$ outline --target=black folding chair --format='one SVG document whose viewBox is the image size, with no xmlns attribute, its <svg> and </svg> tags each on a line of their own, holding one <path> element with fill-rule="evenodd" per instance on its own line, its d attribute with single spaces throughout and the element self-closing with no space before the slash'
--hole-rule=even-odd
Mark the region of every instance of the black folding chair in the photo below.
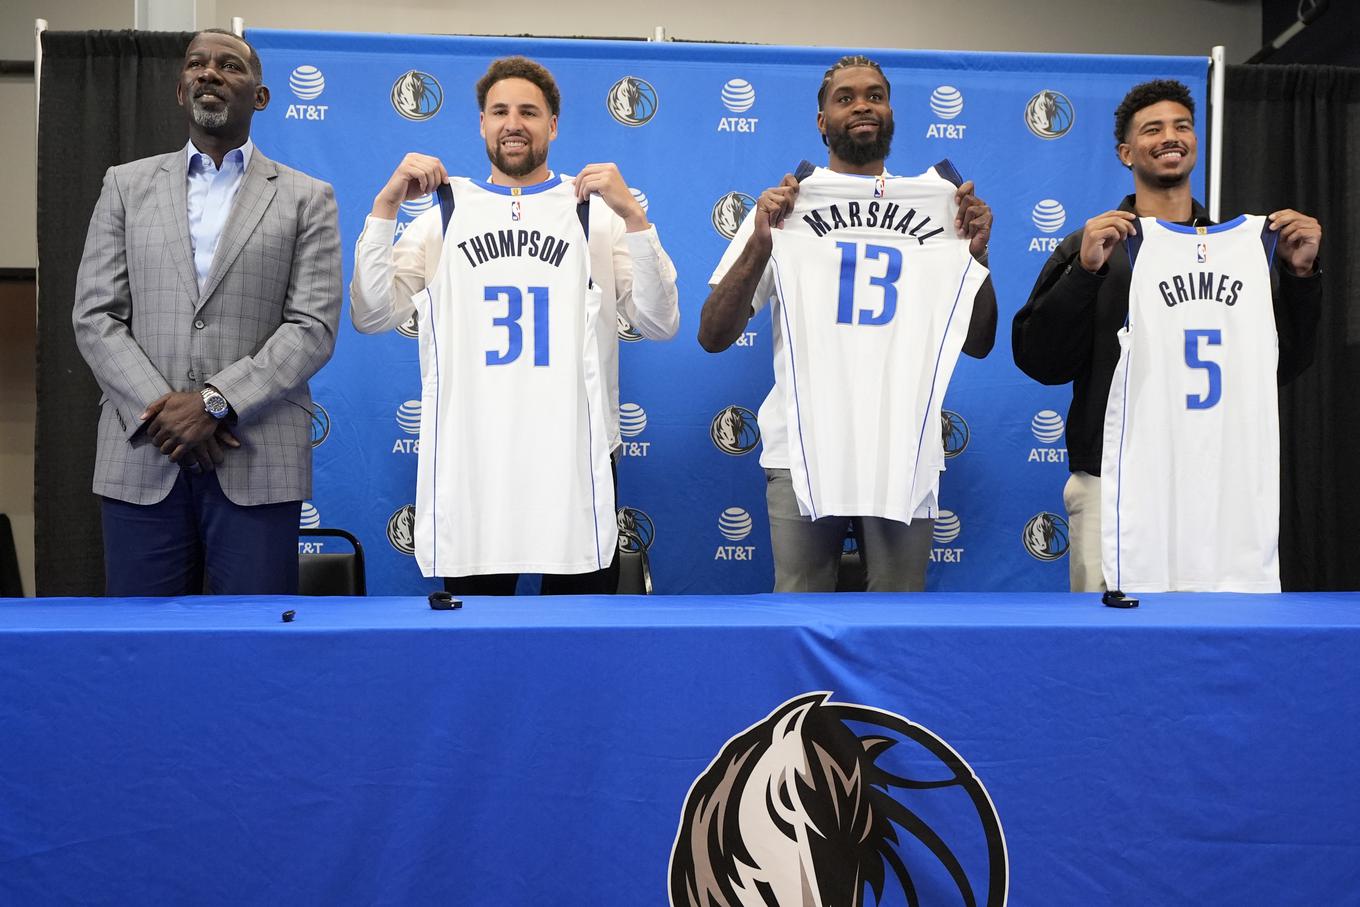
<svg viewBox="0 0 1360 907">
<path fill-rule="evenodd" d="M 836 592 L 862 592 L 867 590 L 867 575 L 855 530 L 855 524 L 853 521 L 847 531 L 837 577 Z"/>
<path fill-rule="evenodd" d="M 617 593 L 628 595 L 651 595 L 653 590 L 648 554 L 646 548 L 639 546 L 624 548 L 622 536 L 619 550 L 617 555 L 620 561 L 619 578 Z"/>
<path fill-rule="evenodd" d="M 316 538 L 331 538 L 342 539 L 350 545 L 353 550 L 337 552 L 299 552 L 299 594 L 315 596 L 366 596 L 366 579 L 364 555 L 362 545 L 356 537 L 345 530 L 328 528 L 299 529 L 300 537 L 305 539 Z"/>
<path fill-rule="evenodd" d="M 0 513 L 0 598 L 17 598 L 23 596 L 23 589 L 19 570 L 16 547 L 10 521 L 6 514 Z"/>
</svg>

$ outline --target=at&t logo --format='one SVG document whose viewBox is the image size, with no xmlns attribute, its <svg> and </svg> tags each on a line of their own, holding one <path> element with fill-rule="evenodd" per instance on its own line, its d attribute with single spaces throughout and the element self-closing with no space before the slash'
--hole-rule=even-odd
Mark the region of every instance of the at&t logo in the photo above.
<svg viewBox="0 0 1360 907">
<path fill-rule="evenodd" d="M 399 239 L 412 222 L 422 214 L 434 208 L 437 204 L 436 196 L 433 193 L 403 202 L 399 206 L 396 228 L 394 236 Z"/>
<path fill-rule="evenodd" d="M 755 414 L 747 408 L 736 405 L 731 405 L 721 410 L 713 417 L 710 427 L 710 439 L 719 450 L 731 456 L 740 456 L 748 453 L 756 447 L 761 439 Z"/>
<path fill-rule="evenodd" d="M 718 519 L 719 533 L 730 542 L 741 542 L 749 536 L 753 527 L 753 520 L 749 513 L 740 507 L 730 507 L 725 509 Z M 732 545 L 718 545 L 714 560 L 727 560 L 748 561 L 754 558 L 755 545 Z"/>
<path fill-rule="evenodd" d="M 407 400 L 398 406 L 395 419 L 398 427 L 404 434 L 416 437 L 395 438 L 391 453 L 398 454 L 419 454 L 419 436 L 422 407 L 421 400 Z"/>
<path fill-rule="evenodd" d="M 299 529 L 315 529 L 321 527 L 321 519 L 317 509 L 311 502 L 305 501 L 301 504 Z M 300 539 L 298 543 L 298 554 L 319 554 L 324 552 L 324 542 L 312 540 L 304 541 Z"/>
<path fill-rule="evenodd" d="M 436 115 L 442 106 L 443 96 L 442 87 L 435 77 L 427 73 L 416 70 L 410 70 L 400 76 L 393 84 L 390 94 L 391 103 L 395 111 L 404 118 L 414 121 L 425 121 Z"/>
<path fill-rule="evenodd" d="M 620 433 L 623 439 L 620 449 L 621 456 L 636 457 L 647 457 L 651 441 L 633 441 L 628 439 L 639 437 L 645 430 L 647 425 L 647 414 L 640 405 L 633 403 L 624 403 L 619 406 Z"/>
<path fill-rule="evenodd" d="M 304 64 L 294 70 L 288 78 L 288 86 L 300 101 L 316 101 L 326 89 L 326 78 L 318 68 Z M 291 103 L 283 113 L 284 120 L 325 120 L 329 106 L 322 103 Z"/>
<path fill-rule="evenodd" d="M 324 74 L 315 66 L 304 64 L 294 69 L 289 78 L 289 86 L 294 95 L 301 101 L 313 101 L 323 93 L 325 88 Z M 309 120 L 324 121 L 329 105 L 301 104 L 288 104 L 285 113 L 285 119 Z"/>
<path fill-rule="evenodd" d="M 645 193 L 637 188 L 629 187 L 629 192 L 638 203 L 644 212 L 648 211 L 649 207 L 649 200 Z"/>
<path fill-rule="evenodd" d="M 1031 212 L 1032 223 L 1042 233 L 1047 235 L 1032 237 L 1029 244 L 1029 252 L 1051 253 L 1056 250 L 1060 242 L 1060 238 L 1050 234 L 1057 234 L 1063 227 L 1066 220 L 1066 212 L 1062 204 L 1054 199 L 1044 199 L 1035 204 Z"/>
<path fill-rule="evenodd" d="M 734 238 L 742 222 L 756 203 L 753 197 L 737 191 L 731 191 L 722 196 L 715 202 L 711 214 L 711 221 L 715 230 L 726 239 Z"/>
<path fill-rule="evenodd" d="M 1075 116 L 1074 108 L 1070 100 L 1062 92 L 1046 89 L 1038 92 L 1026 103 L 1024 117 L 1026 125 L 1032 133 L 1042 139 L 1051 140 L 1060 138 L 1068 133 L 1074 124 Z"/>
<path fill-rule="evenodd" d="M 744 114 L 754 106 L 756 99 L 755 88 L 745 79 L 734 78 L 725 83 L 721 92 L 721 99 L 724 106 L 729 112 L 736 114 Z M 717 128 L 717 132 L 756 133 L 758 118 L 752 117 L 730 116 L 720 118 Z"/>
<path fill-rule="evenodd" d="M 299 528 L 310 529 L 320 528 L 321 524 L 321 518 L 318 510 L 310 501 L 304 501 L 301 506 Z"/>
<path fill-rule="evenodd" d="M 1045 445 L 1053 445 L 1063 438 L 1065 427 L 1063 419 L 1057 412 L 1050 410 L 1043 410 L 1036 413 L 1031 422 L 1031 431 L 1035 438 Z M 1066 463 L 1067 451 L 1064 447 L 1032 447 L 1027 462 L 1032 463 Z"/>
<path fill-rule="evenodd" d="M 929 105 L 933 114 L 941 120 L 954 120 L 962 113 L 964 105 L 963 95 L 955 86 L 943 85 L 936 88 L 930 96 Z M 926 137 L 959 140 L 964 138 L 967 125 L 948 122 L 934 122 L 928 125 Z"/>
<path fill-rule="evenodd" d="M 634 76 L 625 76 L 612 85 L 606 97 L 607 110 L 616 121 L 626 126 L 635 127 L 643 126 L 653 118 L 658 110 L 659 102 L 657 92 L 649 82 Z"/>
<path fill-rule="evenodd" d="M 1067 553 L 1069 545 L 1069 531 L 1067 522 L 1062 516 L 1048 512 L 1041 512 L 1028 519 L 1022 531 L 1022 542 L 1026 551 L 1033 557 L 1042 561 L 1052 561 L 1060 559 Z"/>
<path fill-rule="evenodd" d="M 961 532 L 961 523 L 957 514 L 951 511 L 940 509 L 933 525 L 933 545 L 930 555 L 930 561 L 940 563 L 959 563 L 963 561 L 964 547 L 950 547 L 958 538 Z"/>
</svg>

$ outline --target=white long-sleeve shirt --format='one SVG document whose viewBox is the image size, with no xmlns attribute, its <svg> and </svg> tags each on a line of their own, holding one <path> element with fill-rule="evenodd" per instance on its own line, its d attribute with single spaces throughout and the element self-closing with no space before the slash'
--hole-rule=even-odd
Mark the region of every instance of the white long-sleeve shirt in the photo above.
<svg viewBox="0 0 1360 907">
<path fill-rule="evenodd" d="M 622 220 L 598 198 L 591 198 L 588 246 L 593 279 L 602 289 L 600 324 L 613 326 L 619 313 L 644 337 L 655 340 L 671 339 L 680 327 L 675 267 L 661 245 L 655 226 L 629 234 Z M 394 246 L 396 220 L 368 216 L 355 248 L 355 266 L 351 289 L 351 318 L 356 329 L 363 333 L 378 333 L 396 328 L 416 312 L 411 297 L 424 289 L 435 274 L 442 250 L 443 235 L 440 210 L 437 206 L 414 219 Z M 608 426 L 611 450 L 621 445 L 618 417 L 618 342 L 616 332 L 606 329 L 598 332 L 599 354 L 609 396 Z"/>
</svg>

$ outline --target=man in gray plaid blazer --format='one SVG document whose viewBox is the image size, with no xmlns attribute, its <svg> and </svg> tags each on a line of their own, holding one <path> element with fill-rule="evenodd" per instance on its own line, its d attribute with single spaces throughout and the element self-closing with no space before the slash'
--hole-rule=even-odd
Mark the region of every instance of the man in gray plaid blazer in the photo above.
<svg viewBox="0 0 1360 907">
<path fill-rule="evenodd" d="M 188 116 L 190 141 L 184 149 L 110 168 L 91 221 L 77 281 L 73 319 L 77 343 L 103 391 L 93 489 L 101 497 L 108 595 L 189 595 L 207 588 L 215 594 L 296 593 L 299 503 L 311 494 L 311 399 L 306 381 L 331 357 L 341 304 L 341 267 L 336 206 L 331 186 L 265 158 L 248 139 L 251 117 L 269 103 L 258 56 L 246 41 L 225 31 L 196 33 L 187 49 L 176 97 Z"/>
</svg>

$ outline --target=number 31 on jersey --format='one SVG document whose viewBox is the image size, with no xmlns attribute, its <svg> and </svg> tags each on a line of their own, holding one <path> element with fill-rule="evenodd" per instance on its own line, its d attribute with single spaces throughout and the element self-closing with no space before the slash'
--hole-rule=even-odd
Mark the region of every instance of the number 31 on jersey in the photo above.
<svg viewBox="0 0 1360 907">
<path fill-rule="evenodd" d="M 486 286 L 484 292 L 485 302 L 504 304 L 504 314 L 493 316 L 493 326 L 506 328 L 507 342 L 505 351 L 485 350 L 485 365 L 490 366 L 507 365 L 517 360 L 523 352 L 524 340 L 524 331 L 520 323 L 524 308 L 523 292 L 518 286 Z M 549 336 L 548 317 L 549 293 L 547 287 L 528 287 L 527 291 L 532 301 L 532 357 L 534 366 L 549 366 Z"/>
</svg>

